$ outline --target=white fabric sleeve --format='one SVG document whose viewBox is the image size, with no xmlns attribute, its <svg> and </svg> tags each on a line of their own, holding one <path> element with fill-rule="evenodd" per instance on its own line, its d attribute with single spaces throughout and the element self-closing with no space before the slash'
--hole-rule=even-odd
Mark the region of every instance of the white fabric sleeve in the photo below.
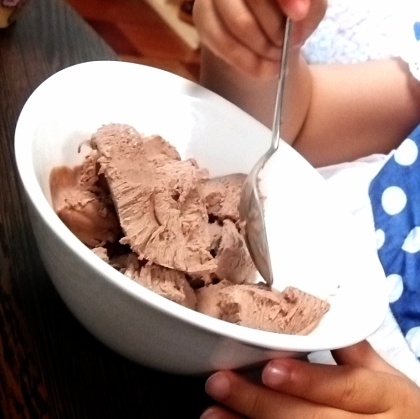
<svg viewBox="0 0 420 419">
<path fill-rule="evenodd" d="M 374 155 L 352 162 L 340 164 L 318 169 L 319 172 L 326 180 L 331 192 L 355 218 L 356 222 L 371 235 L 372 242 L 376 242 L 376 236 L 371 204 L 369 197 L 369 186 L 372 180 L 380 170 L 392 154 L 388 155 Z M 386 361 L 411 379 L 420 387 L 420 363 L 406 341 L 390 309 L 388 309 L 387 315 L 379 329 L 368 338 L 373 347 Z M 328 364 L 334 364 L 330 351 L 320 351 L 309 355 L 308 359 L 312 362 Z"/>
</svg>

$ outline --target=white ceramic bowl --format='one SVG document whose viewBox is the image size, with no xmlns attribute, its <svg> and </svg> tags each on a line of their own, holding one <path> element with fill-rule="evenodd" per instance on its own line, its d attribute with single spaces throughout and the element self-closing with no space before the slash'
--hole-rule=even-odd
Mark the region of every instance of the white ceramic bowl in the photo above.
<svg viewBox="0 0 420 419">
<path fill-rule="evenodd" d="M 17 165 L 28 200 L 35 234 L 43 262 L 61 297 L 80 322 L 103 343 L 127 358 L 150 367 L 170 372 L 189 374 L 207 373 L 219 369 L 251 366 L 277 356 L 293 356 L 313 351 L 343 347 L 364 339 L 380 326 L 387 308 L 383 271 L 376 256 L 375 246 L 356 226 L 352 217 L 343 210 L 330 194 L 326 183 L 310 165 L 286 144 L 281 144 L 280 150 L 264 171 L 262 184 L 267 198 L 266 211 L 275 277 L 275 286 L 294 285 L 322 297 L 330 296 L 331 308 L 315 331 L 307 336 L 290 336 L 255 330 L 227 323 L 187 309 L 149 291 L 110 267 L 81 243 L 58 218 L 51 207 L 48 181 L 51 168 L 60 165 L 73 165 L 81 162 L 82 156 L 77 153 L 78 146 L 103 124 L 113 122 L 132 124 L 140 132 L 161 135 L 176 146 L 182 156 L 192 156 L 213 175 L 249 171 L 256 160 L 269 146 L 270 131 L 227 101 L 196 84 L 164 71 L 140 65 L 118 62 L 89 62 L 62 70 L 40 85 L 25 104 L 17 124 L 15 142 Z"/>
</svg>

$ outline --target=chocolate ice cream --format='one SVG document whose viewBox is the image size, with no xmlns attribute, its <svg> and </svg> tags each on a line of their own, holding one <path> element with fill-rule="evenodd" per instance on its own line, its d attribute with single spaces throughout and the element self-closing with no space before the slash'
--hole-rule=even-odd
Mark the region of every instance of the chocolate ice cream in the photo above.
<svg viewBox="0 0 420 419">
<path fill-rule="evenodd" d="M 96 157 L 93 153 L 86 158 L 82 165 L 72 169 L 65 167 L 54 168 L 50 177 L 50 187 L 53 206 L 58 215 L 74 234 L 85 244 L 90 247 L 102 246 L 107 242 L 115 242 L 121 233 L 121 228 L 112 202 L 109 198 L 109 194 L 102 188 L 96 170 Z"/>
<path fill-rule="evenodd" d="M 255 268 L 248 252 L 244 238 L 239 232 L 234 223 L 227 218 L 223 223 L 221 232 L 221 236 L 215 256 L 217 262 L 217 266 L 215 273 L 218 278 L 225 279 L 237 284 L 246 283 L 254 274 Z"/>
<path fill-rule="evenodd" d="M 108 124 L 100 128 L 89 141 L 91 149 L 83 164 L 72 169 L 63 167 L 53 169 L 50 179 L 53 206 L 59 216 L 74 233 L 103 260 L 137 283 L 175 302 L 208 315 L 240 325 L 281 333 L 301 334 L 311 331 L 329 308 L 328 303 L 294 288 L 289 288 L 281 292 L 255 284 L 256 272 L 239 227 L 240 223 L 238 205 L 245 174 L 237 174 L 210 179 L 206 170 L 199 167 L 193 159 L 182 160 L 175 148 L 158 135 L 147 137 L 140 134 L 131 126 L 120 124 Z"/>
<path fill-rule="evenodd" d="M 148 263 L 139 271 L 133 279 L 140 284 L 151 290 L 156 292 L 161 295 L 188 308 L 195 309 L 196 307 L 196 296 L 194 291 L 189 284 L 185 273 L 173 269 L 169 269 L 158 265 Z"/>
<path fill-rule="evenodd" d="M 222 281 L 217 284 L 202 288 L 197 291 L 197 311 L 233 323 L 244 326 L 278 333 L 297 334 L 303 334 L 308 333 L 314 329 L 322 317 L 329 309 L 328 303 L 302 291 L 296 288 L 288 287 L 282 292 L 270 290 L 264 285 L 241 285 L 233 284 L 227 281 Z"/>
<path fill-rule="evenodd" d="M 204 193 L 208 214 L 223 222 L 226 218 L 238 223 L 239 219 L 240 219 L 238 207 L 241 193 L 242 185 L 246 177 L 244 174 L 233 174 L 230 175 L 209 179 L 204 183 Z"/>
<path fill-rule="evenodd" d="M 156 137 L 143 141 L 142 137 L 132 128 L 126 125 L 110 124 L 99 129 L 92 138 L 91 144 L 99 151 L 98 163 L 100 167 L 99 172 L 104 174 L 109 186 L 114 204 L 125 236 L 121 242 L 130 245 L 131 249 L 142 258 L 161 266 L 187 272 L 211 271 L 215 269 L 215 264 L 210 251 L 210 239 L 207 214 L 204 200 L 201 193 L 203 182 L 208 176 L 206 171 L 200 170 L 192 160 L 181 161 L 177 153 L 168 143 L 157 141 Z"/>
</svg>

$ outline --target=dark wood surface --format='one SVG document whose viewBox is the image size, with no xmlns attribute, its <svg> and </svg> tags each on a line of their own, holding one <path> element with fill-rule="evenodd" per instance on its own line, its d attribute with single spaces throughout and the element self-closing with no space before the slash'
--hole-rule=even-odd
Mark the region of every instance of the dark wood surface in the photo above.
<svg viewBox="0 0 420 419">
<path fill-rule="evenodd" d="M 204 378 L 170 375 L 148 369 L 133 363 L 114 353 L 95 339 L 75 320 L 58 295 L 40 262 L 15 164 L 14 153 L 14 131 L 19 114 L 27 98 L 40 83 L 55 72 L 70 65 L 85 61 L 117 58 L 110 48 L 61 0 L 31 0 L 16 23 L 6 30 L 0 30 L 0 403 L 1 407 L 0 418 L 148 418 L 198 418 L 203 409 L 210 403 L 204 392 Z"/>
</svg>

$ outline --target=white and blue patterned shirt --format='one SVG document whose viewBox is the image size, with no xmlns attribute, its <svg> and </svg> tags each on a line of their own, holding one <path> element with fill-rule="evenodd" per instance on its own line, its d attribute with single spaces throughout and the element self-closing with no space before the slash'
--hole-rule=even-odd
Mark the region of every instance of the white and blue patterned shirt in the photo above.
<svg viewBox="0 0 420 419">
<path fill-rule="evenodd" d="M 372 181 L 369 187 L 369 195 L 371 202 L 377 240 L 378 254 L 386 275 L 390 293 L 390 307 L 397 322 L 410 347 L 420 360 L 420 127 L 419 125 L 399 147 Z M 420 22 L 415 22 L 414 27 L 414 33 L 418 42 L 420 39 Z"/>
<path fill-rule="evenodd" d="M 409 345 L 420 359 L 420 211 L 420 126 L 400 146 L 372 181 L 369 190 L 377 238 L 378 254 L 386 275 L 390 291 L 390 307 Z"/>
</svg>

